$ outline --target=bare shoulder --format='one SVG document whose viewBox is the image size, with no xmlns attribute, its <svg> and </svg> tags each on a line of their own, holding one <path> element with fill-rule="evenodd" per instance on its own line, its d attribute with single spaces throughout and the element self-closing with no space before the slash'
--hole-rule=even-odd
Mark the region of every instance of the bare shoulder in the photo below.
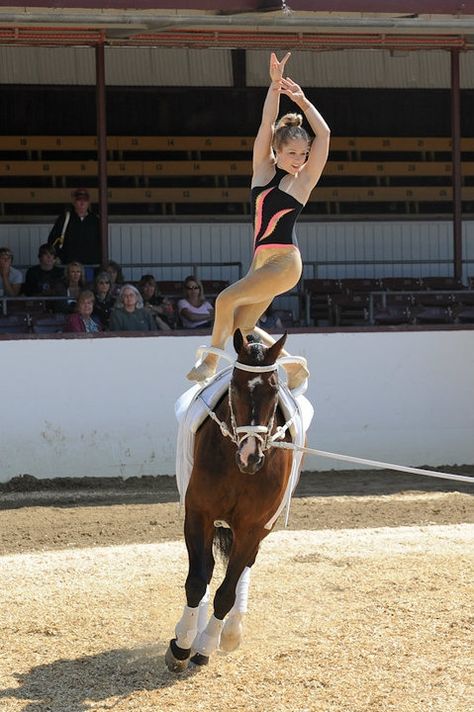
<svg viewBox="0 0 474 712">
<path fill-rule="evenodd" d="M 258 186 L 266 185 L 273 177 L 275 175 L 276 165 L 273 157 L 260 162 L 258 165 L 254 167 L 251 184 L 251 188 Z"/>
</svg>

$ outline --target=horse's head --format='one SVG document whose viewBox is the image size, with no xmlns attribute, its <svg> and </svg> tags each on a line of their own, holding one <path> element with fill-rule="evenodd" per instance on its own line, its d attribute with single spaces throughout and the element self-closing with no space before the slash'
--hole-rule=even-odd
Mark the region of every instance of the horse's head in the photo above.
<svg viewBox="0 0 474 712">
<path fill-rule="evenodd" d="M 229 403 L 231 414 L 231 424 L 238 442 L 236 462 L 241 472 L 251 474 L 256 472 L 264 465 L 266 443 L 272 429 L 278 400 L 278 375 L 276 361 L 286 341 L 286 333 L 268 349 L 262 343 L 245 341 L 239 329 L 234 333 L 234 346 L 238 355 L 229 390 Z"/>
</svg>

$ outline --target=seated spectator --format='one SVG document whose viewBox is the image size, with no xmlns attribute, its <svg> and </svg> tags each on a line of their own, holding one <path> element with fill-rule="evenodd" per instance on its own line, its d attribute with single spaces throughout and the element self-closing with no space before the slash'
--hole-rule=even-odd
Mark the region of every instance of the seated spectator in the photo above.
<svg viewBox="0 0 474 712">
<path fill-rule="evenodd" d="M 104 270 L 108 272 L 110 276 L 111 280 L 111 293 L 114 298 L 117 297 L 124 283 L 124 278 L 121 266 L 116 262 L 110 259 L 104 266 Z"/>
<path fill-rule="evenodd" d="M 283 325 L 280 318 L 275 314 L 272 304 L 267 309 L 262 315 L 258 321 L 257 325 L 265 330 L 272 329 L 283 329 Z"/>
<path fill-rule="evenodd" d="M 120 291 L 110 317 L 109 326 L 109 331 L 156 331 L 157 327 L 154 319 L 151 313 L 147 310 L 143 308 L 143 300 L 138 290 L 132 284 L 125 284 Z"/>
<path fill-rule="evenodd" d="M 94 302 L 94 295 L 92 291 L 88 290 L 83 290 L 78 296 L 74 313 L 70 314 L 67 318 L 64 331 L 78 333 L 95 333 L 103 330 L 102 324 L 93 316 Z"/>
<path fill-rule="evenodd" d="M 56 284 L 63 278 L 64 272 L 63 268 L 55 265 L 55 261 L 56 257 L 55 250 L 51 245 L 45 243 L 39 246 L 38 256 L 39 264 L 31 267 L 27 270 L 23 291 L 26 296 L 54 296 Z"/>
<path fill-rule="evenodd" d="M 160 294 L 156 279 L 150 274 L 146 274 L 141 277 L 138 288 L 142 296 L 144 304 L 144 308 L 149 310 L 154 317 L 159 329 L 164 330 L 169 330 L 175 326 L 175 311 L 173 305 L 170 300 Z"/>
<path fill-rule="evenodd" d="M 68 297 L 67 301 L 58 303 L 56 310 L 66 312 L 73 312 L 80 292 L 86 288 L 84 266 L 80 263 L 75 261 L 67 264 L 65 269 L 64 276 L 61 280 L 56 283 L 55 292 L 58 296 L 64 295 Z"/>
<path fill-rule="evenodd" d="M 23 282 L 23 277 L 21 272 L 12 266 L 13 255 L 11 251 L 8 247 L 0 247 L 0 295 L 2 295 L 14 297 L 19 295 Z"/>
<path fill-rule="evenodd" d="M 178 313 L 183 327 L 187 329 L 198 328 L 204 328 L 212 326 L 214 310 L 210 302 L 205 299 L 202 282 L 192 275 L 188 275 L 184 281 L 184 289 L 185 297 L 178 301 Z"/>
<path fill-rule="evenodd" d="M 97 318 L 106 330 L 108 327 L 111 313 L 116 301 L 111 292 L 111 288 L 112 284 L 109 272 L 103 271 L 98 273 L 94 281 L 94 293 L 95 299 L 93 316 Z"/>
</svg>

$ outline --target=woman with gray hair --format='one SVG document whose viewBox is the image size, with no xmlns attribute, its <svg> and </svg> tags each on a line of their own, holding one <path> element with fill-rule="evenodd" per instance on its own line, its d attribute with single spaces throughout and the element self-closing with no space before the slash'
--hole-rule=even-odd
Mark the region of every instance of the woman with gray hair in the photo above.
<svg viewBox="0 0 474 712">
<path fill-rule="evenodd" d="M 157 326 L 150 312 L 145 309 L 142 296 L 136 287 L 130 284 L 125 284 L 120 291 L 110 318 L 109 327 L 109 331 L 157 331 Z"/>
</svg>

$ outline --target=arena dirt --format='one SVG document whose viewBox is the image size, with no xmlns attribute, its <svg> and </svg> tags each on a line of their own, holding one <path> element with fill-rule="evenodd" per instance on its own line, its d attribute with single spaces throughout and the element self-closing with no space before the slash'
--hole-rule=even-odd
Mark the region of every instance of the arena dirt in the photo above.
<svg viewBox="0 0 474 712">
<path fill-rule="evenodd" d="M 2 583 L 0 614 L 0 711 L 15 712 L 84 712 L 91 710 L 175 712 L 225 710 L 244 712 L 470 712 L 474 707 L 472 662 L 474 553 L 472 487 L 456 483 L 377 471 L 304 474 L 292 503 L 288 530 L 280 524 L 264 543 L 252 575 L 249 610 L 242 647 L 230 655 L 216 654 L 207 668 L 174 676 L 164 668 L 164 653 L 182 608 L 186 558 L 182 535 L 182 515 L 172 478 L 108 482 L 88 481 L 39 483 L 23 477 L 0 490 L 0 576 Z M 454 468 L 464 474 L 472 474 L 472 468 Z"/>
</svg>

